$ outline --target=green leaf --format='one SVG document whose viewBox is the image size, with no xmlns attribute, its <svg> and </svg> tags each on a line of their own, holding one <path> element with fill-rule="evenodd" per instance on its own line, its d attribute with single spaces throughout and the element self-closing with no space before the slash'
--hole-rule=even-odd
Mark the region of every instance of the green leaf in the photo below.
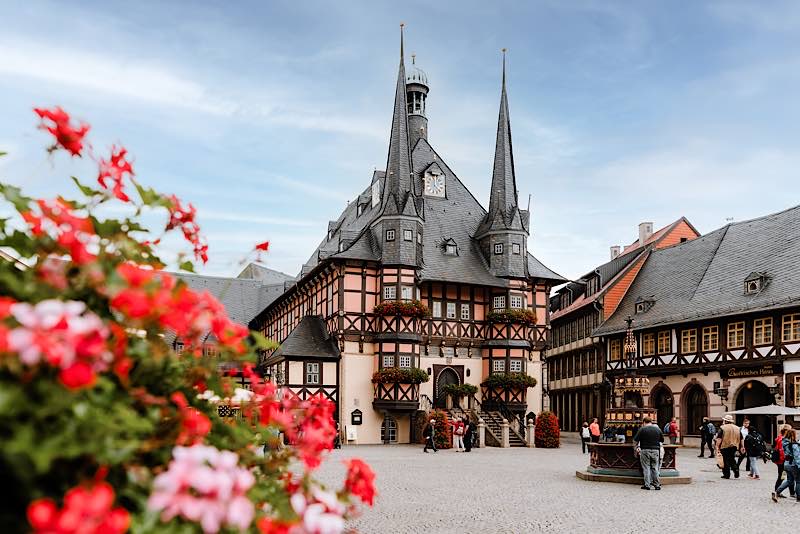
<svg viewBox="0 0 800 534">
<path fill-rule="evenodd" d="M 21 189 L 17 187 L 0 183 L 0 192 L 8 201 L 14 205 L 15 209 L 19 212 L 24 212 L 29 210 L 32 199 L 21 194 Z"/>
<path fill-rule="evenodd" d="M 148 206 L 160 206 L 167 207 L 171 205 L 170 201 L 163 195 L 151 188 L 145 187 L 138 183 L 134 182 L 135 187 L 143 203 Z"/>
<path fill-rule="evenodd" d="M 178 266 L 179 269 L 185 271 L 193 273 L 195 273 L 194 267 L 192 262 L 187 260 L 180 263 Z"/>
<path fill-rule="evenodd" d="M 75 183 L 80 190 L 84 195 L 89 197 L 96 196 L 101 196 L 104 194 L 100 191 L 92 188 L 82 184 L 77 177 L 72 176 L 71 178 Z"/>
<path fill-rule="evenodd" d="M 270 339 L 269 339 L 259 332 L 255 331 L 251 331 L 251 336 L 255 342 L 256 348 L 262 350 L 271 350 L 276 349 L 280 344 Z"/>
<path fill-rule="evenodd" d="M 7 155 L 7 152 L 3 151 L 0 151 L 0 157 Z"/>
</svg>

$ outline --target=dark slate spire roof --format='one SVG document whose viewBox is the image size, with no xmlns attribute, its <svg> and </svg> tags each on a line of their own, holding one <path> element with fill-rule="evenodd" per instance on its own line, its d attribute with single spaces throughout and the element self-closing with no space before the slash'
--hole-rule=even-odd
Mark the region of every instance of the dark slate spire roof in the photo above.
<svg viewBox="0 0 800 534">
<path fill-rule="evenodd" d="M 338 360 L 340 352 L 335 339 L 329 334 L 322 317 L 315 315 L 303 317 L 277 350 L 267 358 L 263 365 L 268 365 L 285 358 L 297 357 L 306 359 L 313 358 L 328 360 Z"/>
<path fill-rule="evenodd" d="M 413 170 L 410 153 L 406 95 L 406 77 L 404 63 L 402 24 L 401 27 L 400 63 L 397 80 L 389 147 L 383 196 L 384 213 L 391 215 L 403 213 L 408 200 L 408 193 L 412 192 L 412 174 Z"/>
<path fill-rule="evenodd" d="M 509 112 L 506 85 L 505 49 L 503 49 L 503 58 L 501 96 L 496 141 L 496 145 L 490 195 L 489 210 L 486 218 L 478 231 L 479 235 L 493 229 L 523 229 L 522 217 L 518 209 L 518 199 L 515 176 Z"/>
<path fill-rule="evenodd" d="M 716 317 L 775 309 L 800 304 L 800 271 L 797 260 L 800 255 L 800 205 L 787 210 L 751 220 L 731 224 L 695 239 L 667 248 L 653 251 L 616 311 L 593 335 L 603 335 L 625 331 L 624 317 L 634 316 L 634 329 L 640 329 Z M 766 273 L 772 280 L 759 294 L 744 294 L 744 280 L 753 272 Z M 654 299 L 654 305 L 646 312 L 635 315 L 635 301 L 640 298 Z"/>
</svg>

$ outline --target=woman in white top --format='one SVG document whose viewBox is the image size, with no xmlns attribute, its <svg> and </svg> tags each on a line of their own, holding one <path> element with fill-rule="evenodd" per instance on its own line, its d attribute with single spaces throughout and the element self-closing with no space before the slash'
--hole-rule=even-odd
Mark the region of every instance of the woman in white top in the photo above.
<svg viewBox="0 0 800 534">
<path fill-rule="evenodd" d="M 586 453 L 588 448 L 588 444 L 591 438 L 588 422 L 584 422 L 581 431 L 582 453 Z"/>
</svg>

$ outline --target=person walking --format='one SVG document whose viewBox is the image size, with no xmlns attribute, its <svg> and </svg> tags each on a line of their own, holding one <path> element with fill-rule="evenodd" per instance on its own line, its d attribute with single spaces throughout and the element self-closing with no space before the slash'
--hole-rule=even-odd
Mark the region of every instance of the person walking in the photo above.
<svg viewBox="0 0 800 534">
<path fill-rule="evenodd" d="M 785 453 L 783 445 L 783 440 L 788 430 L 792 429 L 791 425 L 787 424 L 783 424 L 780 429 L 779 434 L 773 444 L 773 449 L 771 457 L 772 462 L 777 465 L 778 475 L 774 487 L 776 493 L 783 480 L 785 456 Z M 794 486 L 790 485 L 789 490 L 791 497 L 796 497 Z M 782 495 L 776 495 L 780 498 L 786 498 Z"/>
<path fill-rule="evenodd" d="M 464 417 L 464 430 L 465 452 L 471 452 L 475 435 L 476 426 L 468 417 Z"/>
<path fill-rule="evenodd" d="M 643 472 L 644 483 L 641 489 L 648 490 L 652 488 L 656 490 L 661 490 L 661 485 L 659 475 L 660 448 L 663 441 L 663 434 L 660 428 L 656 425 L 651 424 L 652 420 L 648 415 L 643 418 L 643 426 L 639 428 L 633 439 L 635 446 L 635 451 L 639 457 Z"/>
<path fill-rule="evenodd" d="M 744 418 L 742 426 L 740 430 L 742 437 L 743 443 L 745 442 L 748 436 L 750 429 L 750 419 Z M 747 457 L 746 470 L 749 472 L 751 469 L 751 463 L 749 457 L 746 453 L 746 451 L 741 451 L 737 463 L 737 467 L 741 468 L 740 467 L 743 460 Z"/>
<path fill-rule="evenodd" d="M 423 450 L 427 454 L 429 446 L 433 451 L 433 452 L 437 452 L 437 449 L 435 445 L 435 419 L 430 419 L 429 423 L 426 426 L 423 431 L 423 435 L 426 439 L 425 446 Z"/>
<path fill-rule="evenodd" d="M 700 458 L 704 457 L 704 449 L 707 445 L 709 452 L 708 458 L 714 458 L 714 449 L 712 444 L 716 430 L 714 426 L 710 421 L 708 417 L 704 417 L 701 425 L 699 428 L 701 438 L 699 459 Z"/>
<path fill-rule="evenodd" d="M 600 439 L 600 427 L 597 418 L 592 418 L 592 422 L 589 426 L 591 442 L 598 443 Z"/>
<path fill-rule="evenodd" d="M 717 451 L 722 455 L 723 461 L 723 473 L 721 478 L 730 480 L 731 470 L 734 474 L 734 478 L 739 478 L 739 469 L 735 457 L 737 450 L 743 450 L 742 437 L 740 429 L 734 422 L 733 416 L 729 415 L 724 415 L 723 422 L 716 436 L 717 440 Z"/>
<path fill-rule="evenodd" d="M 583 422 L 581 433 L 582 453 L 585 454 L 588 449 L 588 444 L 591 439 L 591 435 L 588 422 Z"/>
<path fill-rule="evenodd" d="M 795 429 L 791 428 L 785 431 L 782 441 L 785 459 L 784 462 L 784 467 L 787 477 L 776 490 L 772 494 L 772 499 L 776 504 L 784 489 L 793 487 L 797 501 L 800 502 L 800 444 L 797 443 L 797 435 Z"/>
<path fill-rule="evenodd" d="M 455 452 L 464 451 L 463 433 L 464 435 L 464 424 L 461 419 L 457 419 L 452 423 L 453 431 L 453 447 L 455 450 Z"/>
<path fill-rule="evenodd" d="M 747 477 L 757 480 L 760 479 L 760 472 L 758 462 L 763 456 L 766 449 L 763 438 L 759 432 L 754 427 L 750 426 L 747 436 L 744 440 L 745 452 L 748 459 L 748 463 L 750 467 L 750 472 Z"/>
<path fill-rule="evenodd" d="M 670 439 L 670 444 L 676 445 L 678 441 L 679 433 L 677 421 L 674 416 L 669 423 L 669 430 L 668 434 Z"/>
</svg>

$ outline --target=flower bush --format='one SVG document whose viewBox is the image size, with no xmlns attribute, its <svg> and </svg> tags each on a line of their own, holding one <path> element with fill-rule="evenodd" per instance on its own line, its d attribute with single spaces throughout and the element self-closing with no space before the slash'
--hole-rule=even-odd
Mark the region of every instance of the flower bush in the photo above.
<svg viewBox="0 0 800 534">
<path fill-rule="evenodd" d="M 390 383 L 413 384 L 418 384 L 427 382 L 430 378 L 428 373 L 418 368 L 384 368 L 374 373 L 372 377 L 372 383 Z"/>
<path fill-rule="evenodd" d="M 63 153 L 96 161 L 98 189 L 74 180 L 81 194 L 80 200 L 28 198 L 18 187 L 0 184 L 0 194 L 16 211 L 19 217 L 0 219 L 0 246 L 12 250 L 21 262 L 0 260 L 0 476 L 0 481 L 9 491 L 0 508 L 0 531 L 60 534 L 239 532 L 341 532 L 360 501 L 372 506 L 375 497 L 374 474 L 365 463 L 350 459 L 343 487 L 336 492 L 324 489 L 313 475 L 332 445 L 336 433 L 332 403 L 318 396 L 302 401 L 261 378 L 254 370 L 257 350 L 275 347 L 259 334 L 229 320 L 221 303 L 209 293 L 197 293 L 166 272 L 157 247 L 163 236 L 176 231 L 190 244 L 191 256 L 180 252 L 174 261 L 184 270 L 193 271 L 192 259 L 206 263 L 208 248 L 197 223 L 195 208 L 173 196 L 163 195 L 137 182 L 126 148 L 113 146 L 108 157 L 97 157 L 86 138 L 90 126 L 75 123 L 63 109 L 36 109 L 43 130 L 52 135 L 51 158 Z M 230 362 L 250 388 L 239 418 L 220 418 L 211 399 L 235 398 L 232 379 L 217 372 L 218 359 Z M 165 223 L 154 233 L 137 220 L 143 212 L 163 213 Z M 290 445 L 265 452 L 260 436 L 272 436 L 284 434 Z M 187 346 L 183 354 L 176 354 L 164 338 L 170 330 Z M 203 356 L 202 347 L 207 338 L 215 340 L 219 357 Z M 131 213 L 122 219 L 102 219 L 100 213 Z M 268 251 L 266 242 L 254 246 L 255 253 Z"/>
<path fill-rule="evenodd" d="M 487 314 L 486 319 L 488 322 L 499 323 L 516 323 L 528 325 L 536 325 L 536 315 L 534 311 L 530 309 L 523 309 L 509 308 L 511 309 L 497 310 L 492 311 Z"/>
<path fill-rule="evenodd" d="M 510 373 L 502 373 L 492 374 L 485 380 L 481 384 L 481 386 L 492 388 L 511 389 L 522 389 L 530 387 L 535 387 L 537 383 L 536 379 L 524 373 L 514 372 Z"/>
<path fill-rule="evenodd" d="M 447 412 L 440 410 L 434 410 L 429 412 L 421 411 L 417 413 L 416 422 L 417 420 L 417 432 L 416 434 L 418 443 L 425 443 L 425 438 L 422 432 L 431 419 L 435 419 L 435 430 L 434 441 L 437 449 L 447 449 L 452 448 L 452 427 L 450 423 L 450 418 Z"/>
<path fill-rule="evenodd" d="M 558 448 L 560 445 L 560 431 L 558 418 L 552 411 L 544 411 L 539 414 L 537 419 L 534 433 L 535 447 L 540 448 Z"/>
<path fill-rule="evenodd" d="M 444 386 L 443 391 L 448 394 L 454 397 L 469 397 L 476 394 L 479 389 L 474 385 L 464 383 L 466 384 L 448 384 Z"/>
<path fill-rule="evenodd" d="M 419 318 L 428 317 L 429 311 L 425 304 L 417 300 L 411 300 L 409 301 L 384 301 L 376 305 L 373 310 L 373 314 L 380 316 L 407 316 Z"/>
</svg>

